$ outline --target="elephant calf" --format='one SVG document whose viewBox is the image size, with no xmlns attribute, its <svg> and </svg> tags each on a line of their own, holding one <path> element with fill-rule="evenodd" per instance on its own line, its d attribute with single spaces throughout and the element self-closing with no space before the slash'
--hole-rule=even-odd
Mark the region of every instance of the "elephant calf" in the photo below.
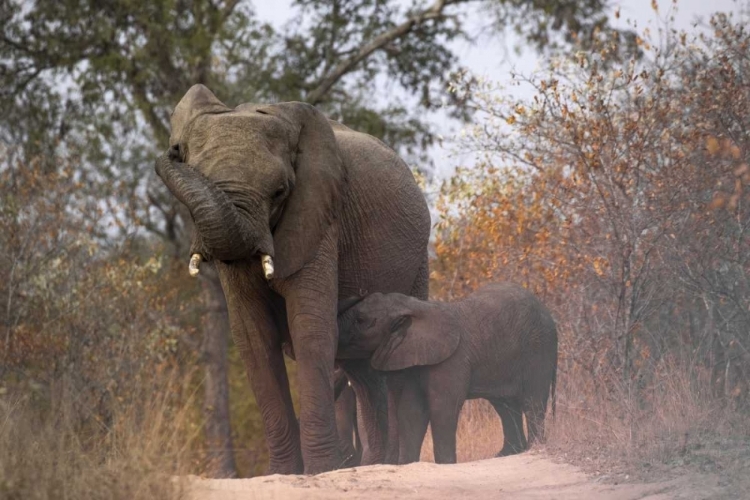
<svg viewBox="0 0 750 500">
<path fill-rule="evenodd" d="M 449 303 L 423 301 L 397 293 L 377 293 L 361 298 L 346 299 L 339 304 L 339 359 L 371 358 L 371 367 L 389 372 L 389 401 L 396 402 L 398 421 L 398 463 L 417 462 L 428 421 L 431 425 L 436 463 L 456 463 L 456 424 L 465 399 L 482 398 L 489 400 L 501 418 L 504 432 L 504 445 L 498 457 L 521 452 L 543 436 L 548 397 L 552 395 L 553 413 L 557 363 L 557 335 L 555 323 L 546 307 L 529 291 L 514 284 L 500 283 L 485 286 L 463 300 Z M 523 430 L 522 415 L 527 416 L 528 444 Z"/>
</svg>

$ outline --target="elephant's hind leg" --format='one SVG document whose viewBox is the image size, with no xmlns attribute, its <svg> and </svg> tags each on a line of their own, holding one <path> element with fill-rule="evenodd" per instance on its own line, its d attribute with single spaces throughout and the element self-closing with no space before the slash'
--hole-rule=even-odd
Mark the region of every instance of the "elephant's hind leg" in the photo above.
<svg viewBox="0 0 750 500">
<path fill-rule="evenodd" d="M 523 427 L 523 421 L 520 402 L 515 399 L 508 398 L 504 398 L 490 401 L 501 419 L 503 428 L 504 442 L 503 447 L 496 456 L 501 457 L 516 454 L 526 450 L 528 444 L 527 443 Z"/>
</svg>

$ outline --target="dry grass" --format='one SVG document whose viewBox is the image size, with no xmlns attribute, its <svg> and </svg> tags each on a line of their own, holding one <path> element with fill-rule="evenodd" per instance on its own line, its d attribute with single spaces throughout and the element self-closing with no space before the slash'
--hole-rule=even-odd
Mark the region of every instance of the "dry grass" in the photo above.
<svg viewBox="0 0 750 500">
<path fill-rule="evenodd" d="M 499 452 L 503 445 L 503 435 L 501 422 L 494 408 L 486 400 L 471 400 L 466 402 L 462 408 L 457 430 L 457 462 L 464 462 L 492 458 Z M 428 428 L 422 447 L 420 461 L 434 462 L 431 430 Z"/>
<path fill-rule="evenodd" d="M 651 467 L 658 465 L 684 465 L 695 452 L 722 442 L 729 442 L 747 448 L 747 443 L 737 438 L 748 435 L 750 428 L 750 418 L 745 408 L 734 406 L 730 400 L 713 397 L 709 378 L 686 366 L 664 363 L 654 371 L 651 382 L 638 389 L 625 390 L 624 385 L 611 380 L 606 390 L 601 386 L 597 389 L 590 381 L 571 379 L 561 381 L 557 417 L 549 429 L 548 447 L 576 461 L 587 462 L 604 469 L 620 464 L 633 470 L 642 466 Z"/>
<path fill-rule="evenodd" d="M 187 472 L 190 458 L 189 447 L 195 433 L 190 423 L 190 398 L 182 399 L 175 397 L 185 393 L 188 386 L 170 381 L 158 393 L 145 394 L 135 403 L 116 405 L 109 422 L 85 423 L 68 403 L 45 408 L 31 397 L 17 399 L 13 402 L 0 399 L 0 467 L 0 498 L 9 500 L 80 499 L 94 500 L 157 499 L 171 500 L 183 497 L 183 485 L 170 477 Z"/>
<path fill-rule="evenodd" d="M 722 469 L 729 462 L 739 456 L 750 466 L 750 441 L 741 437 L 750 435 L 750 415 L 747 411 L 712 397 L 709 383 L 692 371 L 677 365 L 665 365 L 655 373 L 651 385 L 627 393 L 614 378 L 605 387 L 601 384 L 597 387 L 588 376 L 559 377 L 557 412 L 555 419 L 549 412 L 546 423 L 547 440 L 544 446 L 547 451 L 593 470 L 605 471 L 625 468 L 632 472 L 638 469 L 680 465 L 695 463 L 705 464 L 698 455 L 711 453 L 710 461 Z M 491 406 L 482 399 L 466 402 L 462 410 L 457 433 L 457 459 L 461 462 L 491 458 L 501 449 L 503 438 L 500 420 Z M 432 438 L 429 429 L 422 448 L 421 461 L 433 461 Z M 727 445 L 735 448 L 736 453 L 726 449 Z"/>
</svg>

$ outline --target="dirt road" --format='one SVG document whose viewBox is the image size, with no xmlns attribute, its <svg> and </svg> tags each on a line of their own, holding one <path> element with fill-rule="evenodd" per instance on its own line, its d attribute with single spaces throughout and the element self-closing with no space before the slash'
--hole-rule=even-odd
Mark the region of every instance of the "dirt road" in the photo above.
<svg viewBox="0 0 750 500">
<path fill-rule="evenodd" d="M 718 479 L 712 476 L 690 474 L 665 482 L 610 484 L 585 474 L 574 466 L 557 462 L 540 453 L 526 453 L 517 456 L 451 465 L 438 465 L 424 462 L 401 466 L 381 465 L 340 470 L 315 476 L 268 476 L 249 479 L 213 480 L 190 478 L 190 500 L 297 500 L 340 499 L 405 500 L 409 499 L 444 500 L 461 498 L 482 499 L 536 499 L 579 500 L 583 499 L 624 500 L 708 499 L 724 495 Z"/>
</svg>

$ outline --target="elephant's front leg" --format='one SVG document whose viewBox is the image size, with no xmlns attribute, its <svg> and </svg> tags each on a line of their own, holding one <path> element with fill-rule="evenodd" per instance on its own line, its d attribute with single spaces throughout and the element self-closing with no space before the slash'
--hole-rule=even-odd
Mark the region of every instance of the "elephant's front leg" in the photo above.
<svg viewBox="0 0 750 500">
<path fill-rule="evenodd" d="M 343 461 L 339 450 L 334 408 L 333 374 L 338 334 L 336 317 L 338 295 L 337 246 L 330 234 L 324 240 L 315 258 L 300 270 L 279 284 L 279 290 L 285 298 L 289 329 L 295 351 L 299 384 L 300 420 L 301 444 L 305 473 L 313 474 L 340 468 Z"/>
<path fill-rule="evenodd" d="M 449 464 L 456 463 L 456 436 L 458 419 L 462 401 L 455 401 L 449 405 L 445 404 L 433 405 L 430 406 L 430 423 L 432 431 L 434 456 L 435 463 L 442 464 Z"/>
<path fill-rule="evenodd" d="M 412 368 L 403 371 L 402 389 L 397 406 L 399 457 L 398 464 L 405 464 L 419 461 L 422 444 L 430 418 L 427 401 L 419 382 L 419 368 Z"/>
<path fill-rule="evenodd" d="M 435 463 L 456 463 L 456 434 L 459 415 L 468 391 L 469 381 L 469 372 L 456 366 L 461 364 L 459 358 L 455 357 L 440 365 L 440 369 L 430 370 L 429 382 L 427 395 L 430 423 L 433 439 L 433 446 Z"/>
<path fill-rule="evenodd" d="M 399 414 L 398 413 L 400 399 L 402 394 L 405 380 L 403 371 L 399 372 L 390 373 L 387 379 L 387 440 L 385 458 L 385 463 L 390 464 L 399 464 L 400 456 Z"/>
<path fill-rule="evenodd" d="M 246 368 L 249 380 L 262 416 L 270 458 L 268 473 L 297 474 L 304 472 L 300 446 L 299 428 L 292 404 L 287 374 L 282 352 L 280 335 L 274 317 L 273 302 L 282 300 L 272 293 L 263 279 L 259 263 L 239 262 L 228 264 L 218 262 L 217 266 L 227 301 L 231 329 L 234 340 Z"/>
</svg>

